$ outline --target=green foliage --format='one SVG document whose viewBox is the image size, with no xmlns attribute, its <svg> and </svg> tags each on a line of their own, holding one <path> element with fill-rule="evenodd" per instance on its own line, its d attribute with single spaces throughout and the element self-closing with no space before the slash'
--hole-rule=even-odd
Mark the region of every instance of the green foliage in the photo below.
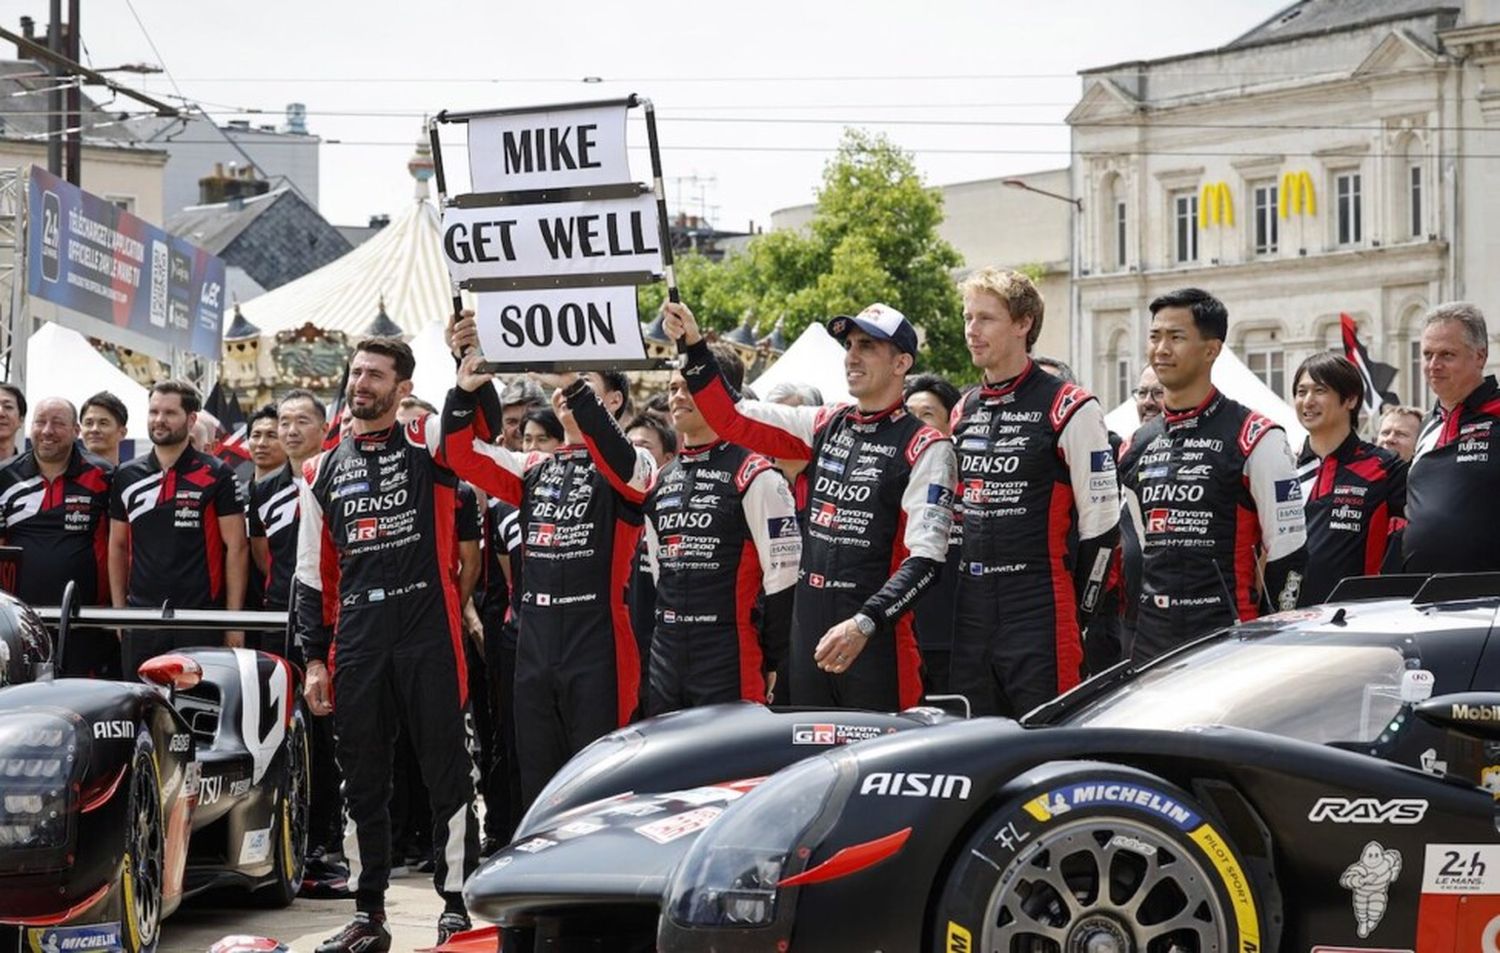
<svg viewBox="0 0 1500 953">
<path fill-rule="evenodd" d="M 963 340 L 961 302 L 950 272 L 963 263 L 960 255 L 936 231 L 943 218 L 941 194 L 922 185 L 911 157 L 883 136 L 849 128 L 834 158 L 826 166 L 813 220 L 806 231 L 776 231 L 752 238 L 745 250 L 716 265 L 696 255 L 678 261 L 678 279 L 682 294 L 704 326 L 724 330 L 738 326 L 747 310 L 753 312 L 759 333 L 766 333 L 782 318 L 785 332 L 792 339 L 811 323 L 839 314 L 854 313 L 879 300 L 905 313 L 926 337 L 921 365 L 963 383 L 975 378 Z M 642 314 L 654 314 L 666 294 L 660 285 L 640 289 Z"/>
</svg>

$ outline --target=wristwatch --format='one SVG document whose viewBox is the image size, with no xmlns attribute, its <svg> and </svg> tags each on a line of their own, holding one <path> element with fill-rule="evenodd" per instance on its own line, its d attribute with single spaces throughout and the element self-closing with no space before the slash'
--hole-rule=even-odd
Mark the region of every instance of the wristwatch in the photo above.
<svg viewBox="0 0 1500 953">
<path fill-rule="evenodd" d="M 875 621 L 863 612 L 858 612 L 853 617 L 853 621 L 861 634 L 867 638 L 871 636 L 875 633 L 877 627 Z"/>
</svg>

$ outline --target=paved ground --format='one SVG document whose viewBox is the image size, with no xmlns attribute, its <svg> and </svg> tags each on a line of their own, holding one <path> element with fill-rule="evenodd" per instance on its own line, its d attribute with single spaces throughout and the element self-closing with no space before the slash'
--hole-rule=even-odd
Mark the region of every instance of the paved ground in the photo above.
<svg viewBox="0 0 1500 953">
<path fill-rule="evenodd" d="M 290 945 L 296 953 L 311 953 L 322 939 L 336 931 L 353 915 L 353 901 L 297 900 L 287 909 L 271 911 L 250 908 L 230 892 L 201 897 L 187 903 L 163 924 L 159 953 L 205 953 L 213 943 L 228 935 L 241 934 L 270 937 Z M 429 874 L 393 878 L 387 898 L 387 912 L 394 939 L 393 952 L 404 953 L 434 945 L 436 922 L 442 910 L 442 902 L 433 889 Z"/>
</svg>

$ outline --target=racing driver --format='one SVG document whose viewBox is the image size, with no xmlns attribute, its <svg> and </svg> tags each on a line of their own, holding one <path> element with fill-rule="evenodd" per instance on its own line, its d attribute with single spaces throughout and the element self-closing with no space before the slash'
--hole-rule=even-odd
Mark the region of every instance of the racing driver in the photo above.
<svg viewBox="0 0 1500 953">
<path fill-rule="evenodd" d="M 1101 406 L 1091 393 L 1044 371 L 1029 355 L 1042 329 L 1044 302 L 1031 280 L 1020 273 L 984 267 L 963 282 L 965 336 L 973 361 L 983 374 L 983 386 L 970 391 L 954 410 L 953 440 L 957 450 L 963 526 L 953 640 L 952 688 L 969 699 L 973 714 L 1017 717 L 1078 684 L 1084 657 L 1080 632 L 1098 604 L 1118 532 L 1120 510 L 1114 458 Z M 1069 566 L 1069 539 L 1076 532 L 1078 545 Z"/>
<path fill-rule="evenodd" d="M 1296 606 L 1306 558 L 1303 506 L 1294 463 L 1283 428 L 1225 396 L 1211 382 L 1211 367 L 1225 344 L 1229 312 L 1219 300 L 1201 289 L 1187 288 L 1157 297 L 1152 303 L 1148 357 L 1165 392 L 1164 412 L 1138 428 L 1122 448 L 1118 475 L 1143 551 L 1141 588 L 1132 658 L 1146 660 L 1222 626 L 1258 617 L 1264 604 L 1282 611 Z M 1263 555 L 1265 564 L 1263 580 L 1256 569 Z"/>
<path fill-rule="evenodd" d="M 855 317 L 835 317 L 827 323 L 830 334 L 844 345 L 846 380 L 856 405 L 796 407 L 740 399 L 724 379 L 690 309 L 679 303 L 664 304 L 664 331 L 687 348 L 683 375 L 708 425 L 723 438 L 772 458 L 810 461 L 801 570 L 794 601 L 789 672 L 791 704 L 891 710 L 915 705 L 921 696 L 920 659 L 909 612 L 914 601 L 932 585 L 945 562 L 951 525 L 955 467 L 951 441 L 904 409 L 903 384 L 919 347 L 915 330 L 901 313 L 883 304 L 871 305 Z"/>
<path fill-rule="evenodd" d="M 333 449 L 306 462 L 299 497 L 300 520 L 295 602 L 298 628 L 307 654 L 305 697 L 314 715 L 335 714 L 337 760 L 343 774 L 348 820 L 345 847 L 356 899 L 356 917 L 342 930 L 317 947 L 318 953 L 364 953 L 392 948 L 383 905 L 391 864 L 392 743 L 400 725 L 410 732 L 431 805 L 435 865 L 434 884 L 446 907 L 438 922 L 439 943 L 470 926 L 460 889 L 477 864 L 478 836 L 465 661 L 458 584 L 449 569 L 455 549 L 456 476 L 437 461 L 439 428 L 435 416 L 424 416 L 401 428 L 396 423 L 399 401 L 410 393 L 415 362 L 410 348 L 399 339 L 375 337 L 358 344 L 350 361 L 346 406 L 353 419 L 351 430 Z"/>
</svg>

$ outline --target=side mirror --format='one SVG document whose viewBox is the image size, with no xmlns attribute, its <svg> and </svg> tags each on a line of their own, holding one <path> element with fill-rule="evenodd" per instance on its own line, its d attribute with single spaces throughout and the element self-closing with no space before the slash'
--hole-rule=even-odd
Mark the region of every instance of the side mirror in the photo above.
<svg viewBox="0 0 1500 953">
<path fill-rule="evenodd" d="M 179 691 L 191 689 L 199 684 L 203 676 L 202 668 L 196 660 L 188 656 L 175 653 L 170 653 L 154 657 L 141 664 L 137 672 L 142 679 L 159 686 Z"/>
<path fill-rule="evenodd" d="M 1500 741 L 1500 692 L 1470 692 L 1444 695 L 1431 698 L 1417 705 L 1414 711 L 1417 717 L 1437 727 L 1462 733 L 1485 740 Z"/>
</svg>

